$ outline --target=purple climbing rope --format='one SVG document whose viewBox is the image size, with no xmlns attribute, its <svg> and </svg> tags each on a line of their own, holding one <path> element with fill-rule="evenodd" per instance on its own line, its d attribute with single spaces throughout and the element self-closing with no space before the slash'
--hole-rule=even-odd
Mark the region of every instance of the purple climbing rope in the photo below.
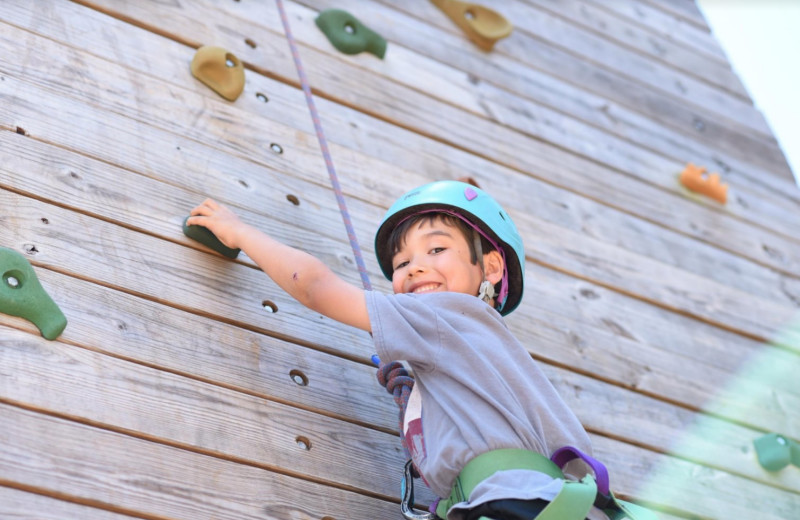
<svg viewBox="0 0 800 520">
<path fill-rule="evenodd" d="M 299 77 L 322 153 L 339 208 L 354 255 L 364 289 L 371 290 L 371 285 L 361 251 L 338 179 L 317 110 L 312 95 L 308 80 L 301 62 L 298 50 L 288 22 L 282 0 L 276 0 L 281 19 Z"/>
<path fill-rule="evenodd" d="M 358 268 L 364 290 L 371 290 L 371 286 L 359 244 L 355 234 L 343 194 L 341 189 L 318 113 L 313 99 L 311 91 L 284 8 L 282 0 L 276 0 L 281 19 L 287 39 L 300 80 L 326 166 Z M 403 422 L 405 411 L 414 382 L 413 378 L 400 363 L 396 362 L 382 364 L 377 356 L 373 356 L 372 360 L 378 367 L 377 376 L 379 381 L 393 396 L 399 408 L 399 429 L 402 444 L 408 458 L 410 458 L 403 431 Z"/>
</svg>

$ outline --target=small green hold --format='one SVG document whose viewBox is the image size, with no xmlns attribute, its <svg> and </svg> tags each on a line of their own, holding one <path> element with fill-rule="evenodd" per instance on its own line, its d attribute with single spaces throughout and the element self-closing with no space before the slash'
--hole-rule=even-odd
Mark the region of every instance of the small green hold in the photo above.
<svg viewBox="0 0 800 520">
<path fill-rule="evenodd" d="M 0 280 L 0 312 L 25 319 L 37 326 L 43 337 L 49 340 L 55 340 L 67 326 L 67 320 L 62 311 L 42 287 L 31 265 L 23 255 L 12 249 L 6 248 L 0 248 L 0 272 L 2 276 Z"/>
<path fill-rule="evenodd" d="M 800 467 L 800 445 L 794 441 L 782 435 L 775 433 L 769 433 L 754 440 L 754 444 L 759 462 L 763 468 L 769 471 L 779 471 L 791 463 Z"/>
<path fill-rule="evenodd" d="M 364 25 L 356 18 L 346 11 L 337 9 L 330 9 L 321 12 L 315 20 L 317 25 L 326 36 L 334 47 L 345 54 L 355 54 L 365 51 L 369 52 L 382 59 L 386 53 L 387 42 L 384 38 Z"/>
<path fill-rule="evenodd" d="M 230 248 L 226 246 L 209 230 L 206 227 L 198 225 L 188 225 L 187 220 L 191 217 L 187 217 L 183 223 L 183 233 L 188 237 L 208 247 L 229 258 L 233 259 L 237 257 L 241 250 L 238 248 Z"/>
</svg>

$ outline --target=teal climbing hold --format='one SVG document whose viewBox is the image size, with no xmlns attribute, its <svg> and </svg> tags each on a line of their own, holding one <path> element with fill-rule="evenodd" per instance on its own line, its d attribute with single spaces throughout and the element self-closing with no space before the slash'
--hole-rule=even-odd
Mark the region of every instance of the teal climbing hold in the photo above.
<svg viewBox="0 0 800 520">
<path fill-rule="evenodd" d="M 782 435 L 775 433 L 769 433 L 753 441 L 759 462 L 767 471 L 778 471 L 790 464 L 800 467 L 800 444 Z"/>
<path fill-rule="evenodd" d="M 183 233 L 188 237 L 208 247 L 229 258 L 233 259 L 237 257 L 241 250 L 237 248 L 230 248 L 226 246 L 209 230 L 206 227 L 197 225 L 188 225 L 186 221 L 191 217 L 187 217 L 184 221 L 183 226 Z"/>
<path fill-rule="evenodd" d="M 334 47 L 345 54 L 355 54 L 365 51 L 369 52 L 382 59 L 386 53 L 387 41 L 381 36 L 361 23 L 358 19 L 346 11 L 337 9 L 330 9 L 321 12 L 315 20 L 317 25 L 326 36 Z"/>
<path fill-rule="evenodd" d="M 67 319 L 61 310 L 44 289 L 40 283 L 31 265 L 23 255 L 9 248 L 0 248 L 0 272 L 2 276 L 0 280 L 0 313 L 23 318 L 33 323 L 40 331 L 43 337 L 49 340 L 57 338 L 67 326 Z"/>
</svg>

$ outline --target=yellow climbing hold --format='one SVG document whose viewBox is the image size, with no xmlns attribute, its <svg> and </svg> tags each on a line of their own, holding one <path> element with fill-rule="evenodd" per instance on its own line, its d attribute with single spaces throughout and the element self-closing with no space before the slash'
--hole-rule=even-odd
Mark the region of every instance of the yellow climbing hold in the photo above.
<svg viewBox="0 0 800 520">
<path fill-rule="evenodd" d="M 456 0 L 430 0 L 437 6 L 461 28 L 474 43 L 484 50 L 491 51 L 497 41 L 510 35 L 513 28 L 512 24 L 502 15 L 490 8 L 477 4 Z"/>
<path fill-rule="evenodd" d="M 193 75 L 224 98 L 230 101 L 236 100 L 243 90 L 245 81 L 243 65 L 237 57 L 223 48 L 212 46 L 203 46 L 198 49 L 191 62 L 191 70 Z"/>
</svg>

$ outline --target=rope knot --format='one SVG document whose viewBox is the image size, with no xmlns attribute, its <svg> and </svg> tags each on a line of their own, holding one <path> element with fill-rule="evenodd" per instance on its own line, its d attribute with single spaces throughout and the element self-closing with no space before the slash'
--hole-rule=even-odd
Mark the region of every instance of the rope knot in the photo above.
<svg viewBox="0 0 800 520">
<path fill-rule="evenodd" d="M 396 403 L 400 408 L 402 413 L 407 405 L 411 390 L 415 381 L 402 364 L 398 362 L 394 361 L 386 364 L 381 364 L 377 371 L 377 378 L 380 384 L 385 387 L 388 393 L 392 394 Z"/>
</svg>

